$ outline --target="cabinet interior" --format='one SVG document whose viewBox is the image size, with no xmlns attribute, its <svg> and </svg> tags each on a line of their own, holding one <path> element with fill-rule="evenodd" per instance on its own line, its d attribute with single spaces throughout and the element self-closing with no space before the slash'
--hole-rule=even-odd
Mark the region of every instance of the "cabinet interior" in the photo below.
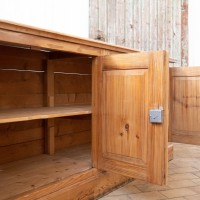
<svg viewBox="0 0 200 200">
<path fill-rule="evenodd" d="M 65 52 L 32 49 L 4 44 L 0 46 L 0 146 L 0 175 L 1 179 L 0 190 L 0 198 L 6 199 L 63 179 L 75 174 L 92 168 L 91 157 L 91 128 L 92 120 L 91 116 L 92 82 L 92 57 L 84 55 Z M 53 152 L 48 152 L 48 144 Z"/>
</svg>

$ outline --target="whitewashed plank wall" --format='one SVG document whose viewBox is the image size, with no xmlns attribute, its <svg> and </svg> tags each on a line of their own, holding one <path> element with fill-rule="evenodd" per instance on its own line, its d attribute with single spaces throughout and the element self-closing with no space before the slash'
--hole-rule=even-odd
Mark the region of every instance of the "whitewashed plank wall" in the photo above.
<svg viewBox="0 0 200 200">
<path fill-rule="evenodd" d="M 105 41 L 110 43 L 147 51 L 152 50 L 168 50 L 170 53 L 170 57 L 177 60 L 176 66 L 188 66 L 188 24 L 187 20 L 188 14 L 188 0 L 90 0 L 90 11 L 89 34 L 90 38 Z"/>
</svg>

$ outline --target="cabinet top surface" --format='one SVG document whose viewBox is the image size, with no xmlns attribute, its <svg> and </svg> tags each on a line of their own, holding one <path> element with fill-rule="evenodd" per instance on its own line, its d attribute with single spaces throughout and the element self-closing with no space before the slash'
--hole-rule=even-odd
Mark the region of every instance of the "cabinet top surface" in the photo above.
<svg viewBox="0 0 200 200">
<path fill-rule="evenodd" d="M 100 41 L 89 39 L 78 37 L 57 32 L 39 28 L 31 26 L 3 20 L 0 20 L 0 44 L 18 45 L 30 48 L 30 49 L 47 50 L 53 50 L 60 51 L 69 52 L 88 55 L 93 56 L 100 56 L 107 55 L 115 53 L 128 53 L 141 52 L 138 50 L 121 46 L 110 44 Z M 172 63 L 176 63 L 176 60 L 171 58 L 168 60 Z"/>
<path fill-rule="evenodd" d="M 18 33 L 19 36 L 23 36 L 30 35 L 37 37 L 45 38 L 49 38 L 62 41 L 76 44 L 83 45 L 95 48 L 119 52 L 137 52 L 140 50 L 135 50 L 133 49 L 120 46 L 114 45 L 99 41 L 79 37 L 75 37 L 70 35 L 68 35 L 61 33 L 43 29 L 34 27 L 33 26 L 23 25 L 18 23 L 2 20 L 0 20 L 0 32 L 5 31 L 2 33 L 12 34 L 13 32 Z M 5 35 L 0 34 L 0 41 L 5 41 Z M 8 36 L 7 38 L 8 42 L 10 42 Z"/>
</svg>

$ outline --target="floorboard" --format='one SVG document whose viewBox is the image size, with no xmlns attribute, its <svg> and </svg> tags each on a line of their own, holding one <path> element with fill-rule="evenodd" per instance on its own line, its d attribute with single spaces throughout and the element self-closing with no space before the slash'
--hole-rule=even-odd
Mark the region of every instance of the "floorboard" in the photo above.
<svg viewBox="0 0 200 200">
<path fill-rule="evenodd" d="M 91 162 L 91 149 L 90 145 L 81 145 L 76 147 L 66 149 L 58 152 L 53 156 L 47 155 L 45 154 L 22 160 L 9 163 L 8 164 L 0 165 L 0 175 L 1 179 L 0 184 L 0 199 L 7 199 L 28 191 L 32 190 L 51 183 L 55 182 L 80 172 L 86 171 L 92 167 Z"/>
</svg>

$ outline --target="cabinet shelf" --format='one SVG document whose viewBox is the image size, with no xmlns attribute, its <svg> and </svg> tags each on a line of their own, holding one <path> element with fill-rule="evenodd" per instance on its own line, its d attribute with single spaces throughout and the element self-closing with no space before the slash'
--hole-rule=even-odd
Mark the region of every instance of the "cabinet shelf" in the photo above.
<svg viewBox="0 0 200 200">
<path fill-rule="evenodd" d="M 70 106 L 60 107 L 49 107 L 33 108 L 13 109 L 0 110 L 0 123 L 16 122 L 23 121 L 33 120 L 40 119 L 44 119 L 53 118 L 70 116 L 83 115 L 91 114 L 91 105 L 68 105 Z"/>
</svg>

